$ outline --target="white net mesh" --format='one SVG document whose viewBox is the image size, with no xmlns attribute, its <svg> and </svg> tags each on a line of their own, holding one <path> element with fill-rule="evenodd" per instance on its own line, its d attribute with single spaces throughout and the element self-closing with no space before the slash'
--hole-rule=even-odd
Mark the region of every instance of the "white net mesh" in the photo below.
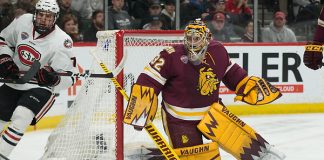
<svg viewBox="0 0 324 160">
<path fill-rule="evenodd" d="M 42 159 L 61 158 L 70 160 L 111 159 L 116 159 L 116 153 L 115 149 L 116 139 L 113 132 L 115 129 L 116 95 L 115 88 L 109 79 L 103 78 L 89 78 L 85 80 L 84 85 L 78 95 L 74 102 L 58 126 L 50 136 L 45 153 Z M 106 64 L 108 68 L 113 69 L 115 66 L 115 53 L 108 54 L 108 50 L 113 52 L 115 48 L 115 38 L 114 32 L 110 32 L 101 36 L 97 44 L 97 48 L 96 55 Z M 93 62 L 90 72 L 93 73 L 104 73 L 97 62 Z"/>
<path fill-rule="evenodd" d="M 140 159 L 142 153 L 138 153 L 143 143 L 152 142 L 145 131 L 139 132 L 134 130 L 132 126 L 126 125 L 122 126 L 124 133 L 118 129 L 122 128 L 116 125 L 116 112 L 117 106 L 125 109 L 125 106 L 118 106 L 120 99 L 116 101 L 116 89 L 110 79 L 98 78 L 89 78 L 84 81 L 83 86 L 74 102 L 60 123 L 50 136 L 42 159 L 71 160 L 104 160 L 125 159 L 129 160 Z M 116 65 L 116 61 L 121 58 L 119 52 L 127 52 L 127 59 L 124 66 L 123 83 L 128 96 L 132 85 L 146 64 L 151 60 L 165 47 L 177 43 L 182 43 L 183 35 L 179 32 L 175 33 L 159 32 L 154 34 L 134 31 L 125 33 L 116 31 L 104 31 L 97 33 L 98 40 L 96 54 L 101 61 L 106 65 L 108 69 L 114 69 Z M 104 73 L 96 61 L 92 65 L 90 73 Z M 159 115 L 157 115 L 156 120 L 160 129 L 162 133 L 162 128 Z M 123 154 L 117 147 L 117 144 L 125 150 Z M 117 135 L 122 137 L 123 140 L 117 139 Z M 122 36 L 119 39 L 115 37 Z"/>
</svg>

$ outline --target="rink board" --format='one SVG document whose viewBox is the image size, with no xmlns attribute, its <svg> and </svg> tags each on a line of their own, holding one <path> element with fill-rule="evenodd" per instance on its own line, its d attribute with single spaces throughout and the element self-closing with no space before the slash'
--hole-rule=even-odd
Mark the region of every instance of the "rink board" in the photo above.
<svg viewBox="0 0 324 160">
<path fill-rule="evenodd" d="M 235 95 L 222 84 L 220 90 L 220 96 L 225 104 L 235 113 L 240 115 L 253 114 L 278 114 L 297 113 L 324 112 L 324 97 L 322 96 L 324 91 L 324 71 L 320 69 L 316 71 L 311 70 L 304 66 L 302 60 L 304 49 L 304 44 L 275 44 L 257 43 L 255 44 L 225 44 L 227 50 L 232 60 L 247 70 L 249 75 L 254 75 L 268 79 L 274 85 L 281 89 L 283 96 L 272 104 L 263 106 L 249 106 L 243 103 L 233 101 Z M 130 86 L 134 82 L 145 65 L 159 53 L 165 46 L 155 46 L 151 47 L 143 46 L 125 46 L 125 50 L 128 54 L 124 71 L 124 75 L 126 78 L 125 89 L 129 94 Z M 54 127 L 73 101 L 83 84 L 81 79 L 75 85 L 67 90 L 61 91 L 60 94 L 52 108 L 37 126 L 37 128 L 50 128 Z M 82 44 L 75 45 L 74 52 L 76 55 L 80 72 L 84 72 L 85 70 L 89 69 L 92 63 L 92 57 L 89 53 L 90 49 L 94 48 L 95 44 L 90 43 Z"/>
</svg>

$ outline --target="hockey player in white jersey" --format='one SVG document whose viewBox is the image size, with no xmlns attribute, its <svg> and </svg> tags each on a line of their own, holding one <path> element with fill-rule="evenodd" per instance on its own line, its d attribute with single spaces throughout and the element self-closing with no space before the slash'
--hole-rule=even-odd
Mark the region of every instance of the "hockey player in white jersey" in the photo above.
<svg viewBox="0 0 324 160">
<path fill-rule="evenodd" d="M 0 155 L 8 157 L 23 135 L 27 127 L 31 124 L 35 124 L 44 116 L 54 103 L 55 99 L 54 93 L 72 86 L 75 80 L 71 77 L 61 77 L 54 72 L 75 72 L 75 59 L 71 51 L 73 43 L 70 37 L 55 24 L 59 14 L 59 7 L 56 0 L 39 0 L 36 4 L 36 10 L 34 14 L 25 14 L 15 20 L 0 33 L 0 77 L 4 79 L 13 79 L 18 78 L 20 71 L 27 71 L 36 59 L 41 63 L 41 68 L 34 77 L 38 84 L 29 84 L 31 83 L 22 84 L 5 83 L 0 88 L 0 131 L 2 131 L 0 139 Z M 7 122 L 10 122 L 6 128 Z"/>
</svg>

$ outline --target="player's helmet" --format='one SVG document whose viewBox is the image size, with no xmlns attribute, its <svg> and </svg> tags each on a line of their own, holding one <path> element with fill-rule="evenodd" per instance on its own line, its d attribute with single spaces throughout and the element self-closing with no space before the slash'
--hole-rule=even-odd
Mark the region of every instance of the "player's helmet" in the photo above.
<svg viewBox="0 0 324 160">
<path fill-rule="evenodd" d="M 59 6 L 56 0 L 39 0 L 36 4 L 35 9 L 36 9 L 34 14 L 33 21 L 35 29 L 38 33 L 43 34 L 49 32 L 55 25 L 57 18 L 58 20 L 59 14 Z M 36 17 L 37 19 L 37 14 L 41 12 L 48 13 L 49 13 L 54 15 L 54 19 L 53 22 L 48 25 L 44 25 L 37 23 Z"/>
<path fill-rule="evenodd" d="M 197 19 L 187 25 L 185 29 L 184 43 L 186 50 L 187 48 L 188 55 L 188 59 L 195 64 L 200 64 L 204 57 L 210 40 L 211 38 L 211 34 L 205 23 L 199 19 Z"/>
</svg>

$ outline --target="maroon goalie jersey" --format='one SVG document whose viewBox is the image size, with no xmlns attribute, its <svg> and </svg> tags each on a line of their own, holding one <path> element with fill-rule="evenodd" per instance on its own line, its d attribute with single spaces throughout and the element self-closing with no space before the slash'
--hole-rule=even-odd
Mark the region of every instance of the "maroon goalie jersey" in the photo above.
<svg viewBox="0 0 324 160">
<path fill-rule="evenodd" d="M 211 104 L 219 101 L 219 89 L 221 81 L 231 90 L 235 90 L 237 84 L 248 74 L 240 66 L 232 62 L 229 58 L 227 51 L 221 43 L 215 41 L 211 41 L 208 47 L 204 61 L 199 65 L 194 65 L 188 60 L 186 48 L 183 44 L 167 47 L 145 67 L 143 72 L 140 75 L 136 83 L 144 86 L 148 86 L 154 88 L 157 95 L 162 91 L 162 105 L 163 109 L 174 117 L 184 120 L 200 120 Z"/>
</svg>

